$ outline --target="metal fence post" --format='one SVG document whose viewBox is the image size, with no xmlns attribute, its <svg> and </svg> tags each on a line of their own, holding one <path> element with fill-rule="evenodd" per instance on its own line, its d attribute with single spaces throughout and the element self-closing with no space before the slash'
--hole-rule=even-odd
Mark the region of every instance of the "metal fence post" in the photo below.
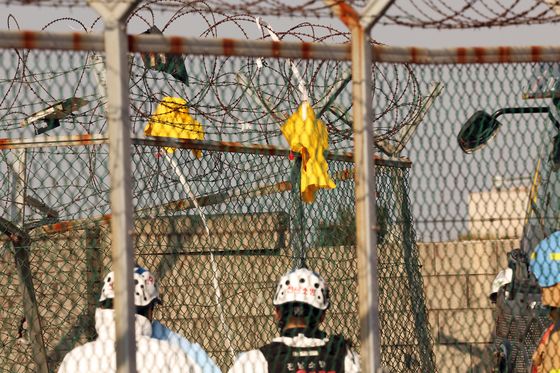
<svg viewBox="0 0 560 373">
<path fill-rule="evenodd" d="M 358 288 L 360 331 L 360 353 L 363 372 L 370 373 L 378 372 L 381 367 L 381 356 L 380 352 L 381 340 L 379 322 L 379 294 L 377 248 L 376 185 L 374 155 L 375 153 L 372 124 L 372 48 L 369 37 L 370 29 L 395 0 L 373 0 L 368 2 L 361 15 L 344 1 L 334 0 L 324 0 L 351 32 L 352 78 L 352 95 L 355 183 L 356 227 L 356 242 L 358 273 Z"/>
<path fill-rule="evenodd" d="M 353 125 L 355 171 L 356 237 L 358 272 L 358 291 L 360 324 L 361 330 L 360 335 L 361 347 L 360 352 L 364 372 L 377 372 L 380 366 L 380 347 L 381 343 L 379 323 L 379 286 L 378 282 L 376 212 L 375 210 L 376 194 L 373 135 L 371 125 L 371 104 L 372 100 L 371 83 L 371 50 L 368 35 L 361 27 L 353 27 L 351 31 L 352 35 L 352 69 L 353 83 L 352 87 L 354 124 Z"/>
<path fill-rule="evenodd" d="M 21 149 L 16 151 L 16 159 L 13 165 L 13 204 L 11 220 L 15 226 L 19 226 L 21 234 L 13 234 L 14 239 L 12 240 L 15 262 L 19 277 L 20 283 L 20 288 L 23 300 L 24 316 L 29 326 L 29 336 L 36 372 L 45 373 L 49 373 L 48 359 L 44 341 L 40 315 L 33 282 L 30 257 L 30 249 L 31 241 L 29 237 L 28 232 L 25 228 L 25 216 L 27 189 L 27 149 Z"/>
<path fill-rule="evenodd" d="M 128 44 L 125 19 L 138 1 L 102 1 L 90 0 L 88 4 L 101 15 L 105 25 L 104 36 L 105 40 L 107 91 L 107 112 L 109 147 L 109 169 L 111 180 L 110 198 L 112 219 L 111 226 L 112 268 L 115 276 L 115 295 L 114 306 L 116 326 L 116 356 L 118 373 L 136 373 L 135 348 L 135 334 L 134 330 L 135 312 L 133 293 L 134 286 L 132 273 L 134 265 L 134 256 L 131 234 L 133 230 L 132 218 L 131 167 L 131 150 L 129 105 Z"/>
</svg>

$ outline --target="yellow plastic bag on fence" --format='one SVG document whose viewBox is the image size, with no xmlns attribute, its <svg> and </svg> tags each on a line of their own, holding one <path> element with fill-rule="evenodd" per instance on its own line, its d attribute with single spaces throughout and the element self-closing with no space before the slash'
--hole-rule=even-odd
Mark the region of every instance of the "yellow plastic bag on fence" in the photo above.
<svg viewBox="0 0 560 373">
<path fill-rule="evenodd" d="M 328 149 L 328 132 L 324 123 L 315 117 L 314 110 L 308 102 L 304 101 L 295 113 L 291 115 L 281 128 L 283 134 L 287 140 L 292 151 L 300 153 L 302 158 L 301 179 L 301 197 L 304 202 L 311 203 L 315 201 L 315 194 L 318 189 L 323 188 L 333 189 L 337 186 L 330 177 L 328 173 L 328 165 L 323 153 Z"/>
<path fill-rule="evenodd" d="M 145 136 L 166 137 L 171 137 L 181 139 L 193 139 L 200 140 L 204 139 L 204 130 L 201 123 L 199 122 L 190 115 L 187 103 L 184 99 L 175 97 L 165 97 L 158 105 L 154 114 L 151 115 L 147 124 L 144 130 Z M 202 154 L 201 150 L 192 149 L 193 153 L 197 158 L 201 158 Z M 175 147 L 165 147 L 164 149 L 169 153 L 174 153 Z"/>
</svg>

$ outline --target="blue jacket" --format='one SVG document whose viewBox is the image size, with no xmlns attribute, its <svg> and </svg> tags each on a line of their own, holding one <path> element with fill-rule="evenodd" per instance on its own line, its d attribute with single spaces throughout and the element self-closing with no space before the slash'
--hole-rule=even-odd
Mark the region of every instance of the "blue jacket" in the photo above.
<svg viewBox="0 0 560 373">
<path fill-rule="evenodd" d="M 191 359 L 201 368 L 203 373 L 221 373 L 221 371 L 210 356 L 206 352 L 199 344 L 190 342 L 185 338 L 176 333 L 173 332 L 156 320 L 152 320 L 152 338 L 166 341 L 173 345 L 179 346 L 186 354 Z"/>
</svg>

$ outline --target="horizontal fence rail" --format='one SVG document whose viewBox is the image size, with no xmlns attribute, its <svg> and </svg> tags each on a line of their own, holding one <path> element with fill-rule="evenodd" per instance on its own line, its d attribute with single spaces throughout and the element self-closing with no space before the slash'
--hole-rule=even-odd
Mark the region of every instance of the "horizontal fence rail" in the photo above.
<svg viewBox="0 0 560 373">
<path fill-rule="evenodd" d="M 288 58 L 306 59 L 327 59 L 337 61 L 351 61 L 350 45 L 283 41 L 240 40 L 227 38 L 219 39 L 204 39 L 185 37 L 172 37 L 152 35 L 129 35 L 129 52 L 150 52 L 199 55 Z M 551 62 L 560 61 L 560 46 L 534 46 L 516 47 L 508 46 L 486 47 L 465 47 L 438 49 L 373 45 L 372 50 L 373 61 L 388 63 L 437 64 L 509 63 L 534 62 Z M 103 34 L 79 33 L 55 33 L 31 31 L 0 31 L 0 49 L 44 49 L 94 51 L 104 51 Z"/>
<path fill-rule="evenodd" d="M 256 154 L 275 156 L 289 156 L 292 150 L 288 149 L 269 145 L 255 144 L 246 144 L 233 142 L 205 141 L 161 137 L 154 138 L 131 136 L 131 142 L 136 145 L 159 146 L 171 146 L 186 149 L 204 150 L 226 152 Z M 86 135 L 53 136 L 41 138 L 18 139 L 0 138 L 0 150 L 19 149 L 41 147 L 78 146 L 108 144 L 108 138 L 103 135 Z M 411 167 L 411 161 L 405 157 L 397 159 L 388 159 L 380 156 L 376 156 L 375 161 L 377 165 L 381 165 L 395 167 Z M 344 153 L 326 152 L 326 158 L 330 160 L 336 160 L 348 162 L 354 162 L 353 153 Z"/>
</svg>

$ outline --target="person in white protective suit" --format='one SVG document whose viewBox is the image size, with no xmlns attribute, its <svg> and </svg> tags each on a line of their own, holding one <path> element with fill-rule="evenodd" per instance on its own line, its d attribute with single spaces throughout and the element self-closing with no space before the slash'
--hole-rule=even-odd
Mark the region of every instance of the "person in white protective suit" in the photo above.
<svg viewBox="0 0 560 373">
<path fill-rule="evenodd" d="M 179 334 L 172 331 L 161 323 L 160 321 L 154 319 L 150 316 L 152 331 L 151 337 L 159 340 L 163 340 L 177 346 L 183 350 L 191 360 L 195 362 L 197 366 L 201 368 L 202 373 L 221 373 L 221 371 L 213 360 L 199 344 L 190 341 Z M 113 292 L 108 292 L 105 296 L 111 299 L 115 296 Z M 146 270 L 138 266 L 135 271 L 146 271 Z M 157 297 L 158 302 L 161 303 L 158 292 Z"/>
<path fill-rule="evenodd" d="M 273 301 L 275 308 L 275 316 L 281 335 L 268 344 L 257 349 L 242 353 L 237 358 L 228 373 L 287 372 L 296 372 L 303 373 L 310 372 L 349 373 L 360 372 L 359 357 L 351 348 L 350 343 L 340 335 L 328 336 L 318 328 L 324 320 L 326 312 L 330 305 L 328 285 L 321 276 L 305 268 L 301 268 L 285 274 L 279 281 Z"/>
<path fill-rule="evenodd" d="M 152 332 L 151 320 L 155 305 L 160 302 L 156 281 L 153 275 L 149 271 L 137 266 L 134 271 L 134 278 L 135 288 L 134 299 L 136 307 L 135 324 L 136 356 L 136 369 L 138 373 L 170 372 L 174 373 L 185 372 L 202 372 L 201 368 L 177 346 L 167 342 L 151 338 Z M 102 293 L 100 299 L 100 308 L 96 309 L 95 320 L 95 325 L 98 336 L 96 340 L 75 348 L 66 355 L 57 373 L 103 373 L 116 372 L 115 325 L 113 306 L 114 292 L 113 286 L 114 276 L 112 271 L 104 279 Z"/>
</svg>

